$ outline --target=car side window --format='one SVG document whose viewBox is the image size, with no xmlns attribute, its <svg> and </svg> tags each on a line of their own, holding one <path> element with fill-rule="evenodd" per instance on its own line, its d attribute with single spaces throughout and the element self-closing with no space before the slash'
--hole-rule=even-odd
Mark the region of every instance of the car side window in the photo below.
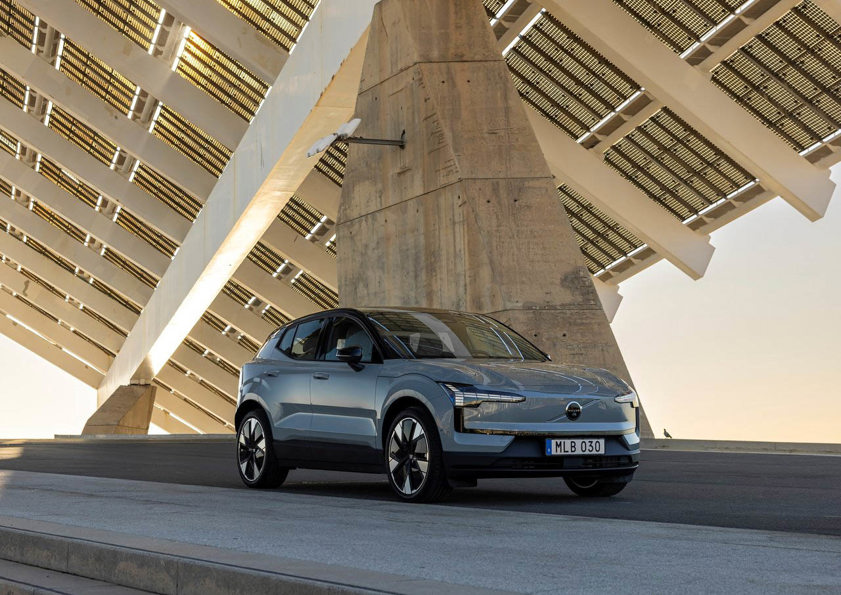
<svg viewBox="0 0 841 595">
<path fill-rule="evenodd" d="M 278 331 L 276 330 L 271 333 L 265 342 L 258 351 L 254 359 L 270 359 L 274 350 L 278 337 Z"/>
<path fill-rule="evenodd" d="M 290 358 L 298 360 L 314 360 L 317 353 L 320 334 L 324 323 L 324 319 L 317 319 L 300 323 L 297 327 L 290 349 L 287 354 Z"/>
<path fill-rule="evenodd" d="M 277 345 L 277 349 L 283 353 L 288 355 L 290 351 L 295 334 L 297 326 L 292 326 L 285 331 L 283 336 Z"/>
<path fill-rule="evenodd" d="M 327 361 L 339 361 L 336 354 L 337 350 L 345 347 L 360 346 L 363 354 L 361 361 L 365 363 L 371 363 L 373 356 L 373 342 L 370 336 L 358 322 L 350 318 L 345 317 L 335 318 L 331 327 L 330 336 L 325 349 L 325 355 L 324 359 Z"/>
</svg>

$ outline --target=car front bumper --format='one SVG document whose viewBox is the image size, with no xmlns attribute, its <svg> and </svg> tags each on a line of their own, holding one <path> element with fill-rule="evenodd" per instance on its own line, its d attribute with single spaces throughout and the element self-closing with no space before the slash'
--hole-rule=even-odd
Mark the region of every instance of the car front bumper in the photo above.
<svg viewBox="0 0 841 595">
<path fill-rule="evenodd" d="M 631 448 L 622 436 L 605 436 L 605 454 L 594 456 L 546 456 L 545 451 L 545 437 L 533 436 L 518 436 L 513 438 L 505 449 L 500 452 L 445 451 L 444 460 L 448 477 L 455 479 L 468 479 L 502 477 L 549 477 L 566 476 L 609 475 L 615 477 L 616 481 L 629 481 L 639 464 L 639 445 Z"/>
</svg>

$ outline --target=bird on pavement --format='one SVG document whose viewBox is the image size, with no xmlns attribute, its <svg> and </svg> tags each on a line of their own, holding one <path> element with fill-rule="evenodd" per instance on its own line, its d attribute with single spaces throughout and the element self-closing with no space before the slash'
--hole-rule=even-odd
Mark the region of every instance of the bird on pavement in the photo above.
<svg viewBox="0 0 841 595">
<path fill-rule="evenodd" d="M 664 431 L 663 431 L 665 438 L 669 439 L 673 438 L 672 437 L 666 429 L 664 427 Z"/>
</svg>

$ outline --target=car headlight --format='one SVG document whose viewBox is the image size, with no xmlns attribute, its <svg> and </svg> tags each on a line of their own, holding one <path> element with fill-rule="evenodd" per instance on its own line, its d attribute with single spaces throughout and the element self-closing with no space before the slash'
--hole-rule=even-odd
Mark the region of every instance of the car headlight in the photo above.
<svg viewBox="0 0 841 595">
<path fill-rule="evenodd" d="M 488 390 L 478 388 L 472 385 L 463 385 L 448 383 L 440 383 L 448 394 L 455 407 L 476 407 L 484 402 L 507 403 L 515 403 L 522 402 L 526 400 L 524 396 L 513 393 L 508 393 Z"/>
<path fill-rule="evenodd" d="M 616 403 L 627 403 L 631 404 L 635 408 L 639 406 L 639 402 L 636 394 L 632 389 L 630 392 L 613 398 Z"/>
</svg>

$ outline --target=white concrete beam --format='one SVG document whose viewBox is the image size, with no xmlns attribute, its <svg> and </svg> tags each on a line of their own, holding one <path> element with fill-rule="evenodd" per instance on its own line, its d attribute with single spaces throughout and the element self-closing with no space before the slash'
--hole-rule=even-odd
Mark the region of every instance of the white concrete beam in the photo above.
<svg viewBox="0 0 841 595">
<path fill-rule="evenodd" d="M 0 253 L 11 259 L 37 276 L 49 282 L 127 333 L 134 325 L 137 317 L 134 313 L 105 295 L 83 279 L 72 274 L 6 233 L 0 233 Z"/>
<path fill-rule="evenodd" d="M 0 265 L 0 284 L 19 294 L 35 305 L 69 325 L 113 352 L 117 354 L 123 342 L 124 337 L 85 313 L 76 306 L 57 296 L 41 285 L 33 281 L 9 266 Z"/>
<path fill-rule="evenodd" d="M 81 381 L 95 389 L 101 382 L 103 375 L 62 350 L 58 347 L 39 337 L 30 331 L 14 323 L 5 316 L 0 316 L 0 333 Z"/>
<path fill-rule="evenodd" d="M 612 322 L 616 314 L 621 303 L 622 299 L 618 286 L 606 283 L 597 278 L 593 278 L 593 282 L 602 306 L 609 322 Z"/>
<path fill-rule="evenodd" d="M 209 349 L 217 355 L 221 357 L 229 363 L 237 367 L 241 367 L 245 362 L 249 361 L 253 358 L 254 353 L 238 344 L 236 341 L 228 337 L 224 336 L 217 330 L 203 320 L 200 320 L 189 333 L 189 338 Z"/>
<path fill-rule="evenodd" d="M 791 9 L 800 4 L 803 0 L 778 0 L 762 13 L 752 17 L 752 12 L 750 8 L 743 14 L 737 17 L 734 23 L 725 27 L 719 32 L 706 41 L 704 45 L 708 47 L 712 52 L 695 66 L 705 73 L 712 71 L 720 62 L 726 59 L 740 48 L 783 16 Z M 730 35 L 730 29 L 738 26 L 738 21 L 745 25 L 735 33 Z M 837 4 L 837 0 L 831 0 L 832 4 Z M 687 60 L 692 63 L 692 55 Z"/>
<path fill-rule="evenodd" d="M 71 142 L 63 138 L 7 101 L 0 101 L 0 126 L 38 151 L 61 165 L 111 200 L 122 206 L 176 242 L 180 242 L 186 235 L 190 227 L 189 221 L 177 215 L 167 206 Z"/>
<path fill-rule="evenodd" d="M 158 386 L 156 392 L 155 405 L 173 414 L 182 420 L 204 433 L 231 433 L 231 430 L 225 426 L 182 399 Z"/>
<path fill-rule="evenodd" d="M 98 393 L 107 397 L 119 386 L 133 379 L 152 379 L 166 362 L 314 166 L 317 160 L 305 157 L 309 146 L 351 118 L 354 111 L 373 0 L 350 3 L 339 0 L 323 0 L 319 8 L 236 151 L 196 221 L 110 370 Z"/>
<path fill-rule="evenodd" d="M 19 4 L 55 27 L 75 42 L 83 46 L 97 57 L 139 86 L 174 109 L 229 148 L 235 148 L 248 127 L 247 123 L 210 96 L 170 69 L 170 65 L 151 56 L 136 44 L 75 2 L 57 2 L 50 0 L 18 0 Z"/>
<path fill-rule="evenodd" d="M 195 30 L 202 38 L 213 44 L 239 62 L 264 81 L 273 82 L 280 72 L 289 54 L 246 22 L 239 18 L 220 4 L 213 2 L 197 3 L 193 0 L 159 0 L 158 4 Z"/>
<path fill-rule="evenodd" d="M 5 179 L 26 194 L 34 198 L 82 229 L 99 241 L 142 268 L 159 277 L 163 275 L 171 260 L 140 238 L 116 224 L 112 219 L 91 208 L 71 194 L 37 173 L 19 160 L 4 152 L 0 152 L 0 178 Z"/>
<path fill-rule="evenodd" d="M 618 173 L 610 168 L 594 153 L 582 147 L 558 129 L 533 109 L 527 107 L 526 111 L 553 175 L 561 181 L 569 185 L 606 214 L 625 227 L 692 278 L 697 279 L 704 274 L 714 251 L 707 237 L 695 233 L 646 196 Z"/>
<path fill-rule="evenodd" d="M 564 1 L 558 0 L 543 0 L 544 6 L 604 56 L 672 109 L 683 119 L 759 178 L 764 186 L 771 188 L 810 220 L 819 219 L 825 212 L 835 187 L 826 172 L 822 172 L 792 151 L 785 143 L 712 84 L 705 75 L 684 62 L 611 0 Z"/>
<path fill-rule="evenodd" d="M 10 199 L 0 200 L 0 218 L 52 250 L 94 277 L 140 305 L 146 304 L 153 290 L 131 274 L 113 264 L 100 255 L 49 223 L 22 205 Z"/>
<path fill-rule="evenodd" d="M 159 372 L 156 377 L 161 381 L 226 422 L 233 424 L 235 410 L 235 406 L 217 394 L 198 383 L 195 379 L 190 378 L 169 365 L 165 365 Z"/>
<path fill-rule="evenodd" d="M 296 193 L 300 198 L 320 211 L 334 221 L 337 219 L 340 200 L 341 198 L 341 187 L 332 182 L 331 180 L 317 170 L 313 169 L 306 177 L 297 190 Z"/>
<path fill-rule="evenodd" d="M 192 434 L 196 434 L 195 430 L 173 417 L 166 411 L 155 405 L 152 413 L 151 422 L 171 435 Z M 158 391 L 163 390 L 158 387 Z"/>
<path fill-rule="evenodd" d="M 323 246 L 307 240 L 282 221 L 276 218 L 262 237 L 261 241 L 286 257 L 291 263 L 316 277 L 334 291 L 338 290 L 336 259 L 327 252 Z"/>
<path fill-rule="evenodd" d="M 538 3 L 532 2 L 521 12 L 513 22 L 508 22 L 507 18 L 511 10 L 503 16 L 502 20 L 493 28 L 496 30 L 502 25 L 507 27 L 504 33 L 498 39 L 498 46 L 502 51 L 518 38 L 523 29 L 541 12 L 542 6 Z"/>
<path fill-rule="evenodd" d="M 656 113 L 665 106 L 660 102 L 655 100 L 650 102 L 622 124 L 608 134 L 600 138 L 598 143 L 590 149 L 604 155 L 612 146 L 627 135 L 634 131 L 637 127 L 656 114 Z M 595 137 L 599 137 L 597 132 Z"/>
<path fill-rule="evenodd" d="M 172 354 L 172 360 L 187 369 L 235 400 L 238 392 L 237 378 L 186 346 L 182 345 Z M 225 401 L 220 396 L 216 409 Z M 206 407 L 218 415 L 217 410 Z M 227 403 L 226 407 L 230 410 L 231 404 Z"/>
<path fill-rule="evenodd" d="M 222 291 L 210 305 L 208 310 L 229 324 L 246 334 L 256 342 L 262 344 L 275 329 L 275 325 L 264 319 L 251 310 L 247 309 Z"/>
<path fill-rule="evenodd" d="M 284 282 L 276 279 L 251 261 L 246 260 L 238 268 L 233 276 L 239 283 L 247 288 L 264 302 L 270 304 L 289 318 L 297 318 L 318 311 L 319 306 Z"/>
<path fill-rule="evenodd" d="M 814 3 L 837 23 L 841 24 L 841 2 L 838 0 L 813 0 Z"/>
<path fill-rule="evenodd" d="M 22 323 L 39 334 L 85 361 L 89 365 L 98 371 L 104 373 L 111 364 L 112 358 L 63 326 L 45 316 L 5 291 L 0 291 L 0 311 Z"/>
<path fill-rule="evenodd" d="M 140 160 L 203 202 L 209 195 L 217 178 L 173 147 L 148 132 L 148 126 L 142 126 L 70 79 L 44 60 L 28 51 L 10 37 L 0 37 L 0 67 L 10 72 L 85 124 L 96 130 L 127 152 Z"/>
</svg>

